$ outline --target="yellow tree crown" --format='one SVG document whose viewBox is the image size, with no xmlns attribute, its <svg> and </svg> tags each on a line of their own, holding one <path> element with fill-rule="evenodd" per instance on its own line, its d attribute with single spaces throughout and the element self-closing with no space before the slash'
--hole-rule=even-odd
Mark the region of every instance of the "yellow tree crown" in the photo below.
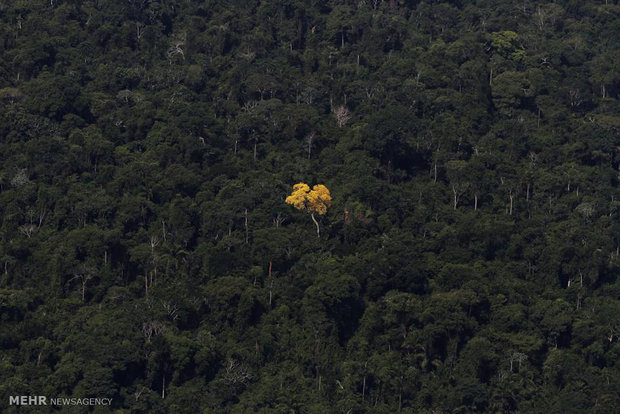
<svg viewBox="0 0 620 414">
<path fill-rule="evenodd" d="M 312 189 L 305 183 L 299 183 L 294 185 L 292 194 L 286 198 L 285 202 L 292 205 L 299 210 L 307 210 L 312 213 L 315 212 L 320 215 L 324 215 L 331 203 L 332 199 L 329 190 L 324 185 L 320 184 L 315 185 Z"/>
</svg>

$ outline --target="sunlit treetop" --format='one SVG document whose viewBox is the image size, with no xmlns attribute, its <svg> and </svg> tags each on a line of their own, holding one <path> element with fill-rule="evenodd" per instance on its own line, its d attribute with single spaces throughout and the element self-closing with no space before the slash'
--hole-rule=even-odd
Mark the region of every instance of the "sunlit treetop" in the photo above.
<svg viewBox="0 0 620 414">
<path fill-rule="evenodd" d="M 320 215 L 324 215 L 331 203 L 332 199 L 329 190 L 324 185 L 320 184 L 315 185 L 312 189 L 305 183 L 299 183 L 294 185 L 292 194 L 286 198 L 285 202 L 292 205 L 299 210 L 306 210 L 312 213 L 316 213 Z"/>
</svg>

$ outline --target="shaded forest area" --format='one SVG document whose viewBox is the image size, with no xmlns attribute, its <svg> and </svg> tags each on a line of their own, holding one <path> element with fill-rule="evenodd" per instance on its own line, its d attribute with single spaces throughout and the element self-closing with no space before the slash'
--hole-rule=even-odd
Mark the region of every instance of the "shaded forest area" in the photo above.
<svg viewBox="0 0 620 414">
<path fill-rule="evenodd" d="M 253 0 L 40 0 L 0 1 L 0 408 L 3 413 L 31 412 L 8 404 L 11 394 L 113 398 L 112 407 L 90 408 L 94 413 L 371 413 L 617 413 L 620 408 L 620 188 L 620 7 L 617 0 L 577 1 Z M 310 215 L 285 203 L 295 183 L 324 184 L 334 198 L 326 214 L 319 217 L 320 237 Z M 62 413 L 89 412 L 83 407 L 63 407 Z M 59 412 L 52 406 L 32 412 Z"/>
</svg>

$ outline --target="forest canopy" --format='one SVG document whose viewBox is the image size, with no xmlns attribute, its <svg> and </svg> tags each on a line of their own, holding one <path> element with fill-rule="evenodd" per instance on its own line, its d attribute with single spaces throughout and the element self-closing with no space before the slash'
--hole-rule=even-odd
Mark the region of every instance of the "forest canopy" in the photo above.
<svg viewBox="0 0 620 414">
<path fill-rule="evenodd" d="M 620 406 L 620 6 L 617 0 L 574 1 L 256 0 L 66 0 L 0 2 L 0 413 L 20 413 L 26 408 L 8 404 L 12 395 L 113 399 L 109 407 L 37 407 L 38 412 L 363 414 L 424 413 L 617 413 Z"/>
</svg>

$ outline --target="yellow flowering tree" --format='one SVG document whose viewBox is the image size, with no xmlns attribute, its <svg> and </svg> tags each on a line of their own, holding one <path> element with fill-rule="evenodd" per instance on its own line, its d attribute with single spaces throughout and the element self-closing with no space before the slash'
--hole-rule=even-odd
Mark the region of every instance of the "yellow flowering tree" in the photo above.
<svg viewBox="0 0 620 414">
<path fill-rule="evenodd" d="M 318 221 L 316 220 L 315 213 L 319 215 L 324 215 L 331 203 L 332 199 L 329 190 L 324 185 L 320 184 L 315 185 L 312 189 L 305 183 L 299 183 L 294 185 L 292 194 L 286 198 L 285 202 L 292 205 L 299 210 L 305 210 L 310 212 L 311 217 L 317 228 L 317 235 L 320 239 L 320 229 Z"/>
</svg>

